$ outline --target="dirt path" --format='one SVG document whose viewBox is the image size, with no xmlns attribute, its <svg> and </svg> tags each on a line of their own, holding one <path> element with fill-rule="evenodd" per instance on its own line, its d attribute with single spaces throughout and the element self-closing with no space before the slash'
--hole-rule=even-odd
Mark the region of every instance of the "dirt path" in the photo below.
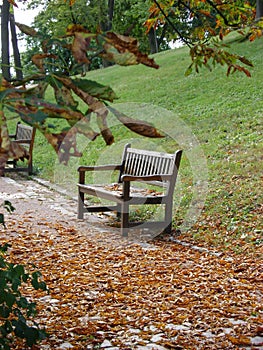
<svg viewBox="0 0 263 350">
<path fill-rule="evenodd" d="M 11 222 L 20 220 L 30 222 L 30 226 L 31 230 L 35 229 L 37 230 L 48 223 L 55 223 L 67 226 L 73 226 L 89 235 L 100 233 L 105 233 L 106 238 L 107 232 L 111 233 L 111 239 L 120 238 L 117 228 L 115 231 L 111 228 L 107 228 L 104 224 L 105 218 L 97 215 L 89 215 L 87 220 L 77 220 L 77 199 L 73 192 L 69 194 L 62 189 L 47 181 L 40 179 L 29 180 L 16 174 L 12 174 L 12 177 L 0 177 L 0 201 L 9 200 L 16 209 L 11 215 L 4 215 L 11 220 Z"/>
<path fill-rule="evenodd" d="M 49 295 L 38 292 L 36 296 L 39 309 L 38 322 L 47 328 L 51 336 L 38 347 L 42 350 L 67 349 L 158 349 L 263 349 L 262 324 L 262 265 L 251 257 L 224 253 L 216 254 L 169 242 L 143 242 L 139 240 L 121 238 L 117 229 L 105 225 L 104 219 L 96 216 L 88 216 L 84 221 L 76 219 L 76 200 L 51 189 L 37 182 L 15 176 L 11 178 L 0 178 L 0 200 L 10 200 L 16 209 L 14 213 L 6 216 L 7 230 L 1 229 L 1 242 L 11 241 L 10 258 L 19 263 L 33 263 L 41 271 L 50 291 Z M 14 349 L 23 349 L 19 343 Z"/>
</svg>

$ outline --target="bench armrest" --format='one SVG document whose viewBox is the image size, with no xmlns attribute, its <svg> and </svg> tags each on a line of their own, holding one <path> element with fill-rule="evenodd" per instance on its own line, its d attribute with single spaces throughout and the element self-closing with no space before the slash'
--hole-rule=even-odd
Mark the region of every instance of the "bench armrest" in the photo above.
<svg viewBox="0 0 263 350">
<path fill-rule="evenodd" d="M 171 179 L 171 175 L 153 175 L 141 176 L 125 175 L 125 174 L 121 176 L 121 181 L 125 182 L 132 181 L 167 181 Z"/>
<path fill-rule="evenodd" d="M 79 176 L 79 183 L 81 184 L 85 184 L 85 172 L 88 171 L 99 171 L 116 170 L 120 170 L 122 166 L 120 165 L 103 165 L 99 166 L 81 166 L 78 168 Z"/>
<path fill-rule="evenodd" d="M 98 171 L 115 170 L 119 170 L 121 169 L 121 165 L 103 165 L 99 166 L 80 166 L 78 169 L 79 172 L 92 171 Z"/>
</svg>

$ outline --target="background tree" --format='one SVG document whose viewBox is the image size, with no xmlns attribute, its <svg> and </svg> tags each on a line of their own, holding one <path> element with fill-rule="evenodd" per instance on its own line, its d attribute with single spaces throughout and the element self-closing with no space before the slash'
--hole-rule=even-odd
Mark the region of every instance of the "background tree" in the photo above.
<svg viewBox="0 0 263 350">
<path fill-rule="evenodd" d="M 1 7 L 1 43 L 2 47 L 1 48 L 2 60 L 1 64 L 2 74 L 5 79 L 10 81 L 11 79 L 10 66 L 10 56 L 9 37 L 10 39 L 9 30 L 9 24 L 10 8 L 10 4 L 7 0 L 3 0 L 3 3 Z"/>
<path fill-rule="evenodd" d="M 85 75 L 85 70 L 95 58 L 122 65 L 128 65 L 141 63 L 154 68 L 158 68 L 157 64 L 145 54 L 141 53 L 136 39 L 119 35 L 112 31 L 103 32 L 98 24 L 112 25 L 112 29 L 117 28 L 131 32 L 137 29 L 135 18 L 140 11 L 145 9 L 141 0 L 135 3 L 139 6 L 132 6 L 126 15 L 134 17 L 128 28 L 125 24 L 124 16 L 113 1 L 91 1 L 87 4 L 81 0 L 77 2 L 65 3 L 59 0 L 45 4 L 46 8 L 39 15 L 37 20 L 40 30 L 17 24 L 22 32 L 41 43 L 39 52 L 35 53 L 31 59 L 37 69 L 21 81 L 11 84 L 3 80 L 0 96 L 1 101 L 0 136 L 0 172 L 10 155 L 20 158 L 21 151 L 14 148 L 8 137 L 4 108 L 14 111 L 27 123 L 34 126 L 40 130 L 57 152 L 60 152 L 60 160 L 66 163 L 71 155 L 79 156 L 76 145 L 76 134 L 80 132 L 93 141 L 101 133 L 107 144 L 111 144 L 114 138 L 107 124 L 107 101 L 112 102 L 116 96 L 110 87 L 102 86 L 85 78 L 75 78 L 77 74 Z M 252 66 L 251 62 L 246 58 L 227 51 L 223 39 L 230 31 L 237 31 L 253 40 L 262 34 L 262 22 L 260 18 L 255 19 L 256 15 L 255 5 L 262 5 L 258 1 L 253 3 L 229 0 L 228 2 L 207 0 L 175 1 L 162 1 L 152 0 L 149 17 L 145 23 L 148 31 L 155 31 L 157 37 L 179 39 L 189 46 L 192 62 L 186 74 L 189 74 L 195 66 L 196 72 L 203 65 L 209 68 L 216 64 L 227 64 L 229 74 L 238 70 L 249 76 L 249 70 L 244 66 Z M 144 122 L 134 120 L 111 109 L 118 120 L 135 132 L 151 137 L 162 137 L 155 128 Z M 64 119 L 68 127 L 56 132 L 49 120 Z M 48 85 L 53 89 L 56 103 L 44 100 L 44 92 Z M 77 95 L 87 106 L 87 111 L 78 109 Z M 100 132 L 93 130 L 91 121 L 94 117 Z M 25 91 L 24 85 L 30 82 L 38 85 Z M 49 21 L 45 16 L 48 11 L 52 14 Z M 60 22 L 59 26 L 54 24 Z M 64 17 L 67 11 L 68 16 Z"/>
<path fill-rule="evenodd" d="M 120 34 L 137 38 L 140 51 L 147 53 L 154 53 L 169 48 L 166 32 L 169 27 L 165 25 L 156 30 L 152 28 L 147 35 L 144 24 L 148 17 L 148 10 L 151 3 L 147 0 L 130 0 L 108 1 L 104 0 L 94 1 L 92 0 L 88 2 L 79 0 L 71 4 L 62 0 L 40 2 L 42 3 L 42 9 L 35 18 L 32 26 L 36 30 L 44 35 L 57 36 L 65 35 L 65 28 L 72 23 L 81 25 L 91 32 L 95 32 L 100 29 L 103 33 L 111 30 Z M 27 38 L 27 48 L 23 56 L 23 64 L 26 69 L 32 68 L 31 61 L 31 56 L 36 53 L 39 47 L 39 40 L 35 38 Z M 90 61 L 89 69 L 99 68 L 102 64 L 102 60 L 96 56 Z M 34 8 L 37 4 L 37 2 L 28 3 L 29 8 Z"/>
<path fill-rule="evenodd" d="M 4 78 L 9 81 L 11 80 L 10 43 L 10 37 L 13 49 L 13 55 L 15 68 L 16 78 L 17 80 L 21 80 L 23 77 L 20 56 L 17 40 L 17 36 L 15 23 L 13 11 L 13 7 L 7 0 L 3 0 L 3 3 L 1 7 L 1 41 L 2 47 L 1 45 L 2 60 L 1 64 L 2 72 Z"/>
<path fill-rule="evenodd" d="M 229 33 L 235 31 L 253 40 L 257 37 L 262 35 L 263 23 L 261 19 L 262 9 L 262 1 L 260 0 L 250 2 L 241 0 L 237 1 L 232 0 L 226 1 L 197 0 L 183 1 L 164 1 L 152 0 L 152 5 L 150 9 L 150 16 L 146 23 L 149 32 L 153 27 L 157 28 L 166 24 L 173 30 L 175 39 L 179 39 L 190 48 L 190 54 L 193 61 L 186 74 L 190 74 L 193 68 L 198 72 L 200 67 L 203 65 L 210 69 L 214 64 L 226 64 L 228 67 L 227 75 L 238 70 L 249 76 L 250 74 L 245 65 L 252 66 L 251 62 L 242 56 L 237 55 L 228 51 L 225 46 L 223 39 Z"/>
<path fill-rule="evenodd" d="M 80 156 L 76 143 L 76 134 L 80 133 L 93 140 L 100 134 L 108 145 L 115 140 L 107 124 L 108 109 L 106 107 L 108 101 L 112 102 L 116 97 L 114 91 L 110 88 L 84 78 L 85 67 L 90 64 L 90 57 L 97 57 L 121 65 L 143 64 L 155 68 L 159 68 L 155 61 L 139 51 L 137 41 L 133 38 L 121 36 L 113 32 L 93 32 L 78 24 L 72 24 L 67 27 L 64 35 L 55 38 L 46 33 L 39 32 L 25 25 L 16 24 L 20 30 L 34 39 L 41 41 L 40 51 L 31 58 L 36 68 L 35 72 L 24 77 L 22 81 L 18 81 L 11 83 L 3 79 L 0 94 L 1 108 L 0 113 L 0 173 L 4 173 L 4 166 L 9 157 L 17 159 L 25 156 L 25 152 L 8 138 L 7 123 L 4 108 L 16 113 L 22 120 L 40 130 L 59 155 L 61 162 L 67 163 L 70 156 Z M 153 126 L 142 121 L 134 120 L 111 109 L 116 118 L 133 131 L 148 137 L 162 137 Z M 45 91 L 48 85 L 53 89 L 56 102 L 45 101 Z M 87 106 L 87 110 L 79 109 L 76 97 L 82 100 Z M 97 124 L 99 132 L 93 129 L 93 119 Z M 51 122 L 62 118 L 65 123 L 55 123 Z M 25 88 L 26 84 L 34 82 L 34 87 Z M 78 78 L 81 73 L 82 78 Z M 69 59 L 72 63 L 68 64 Z"/>
<path fill-rule="evenodd" d="M 263 0 L 257 0 L 256 3 L 256 19 L 261 19 L 259 18 L 263 17 Z"/>
</svg>

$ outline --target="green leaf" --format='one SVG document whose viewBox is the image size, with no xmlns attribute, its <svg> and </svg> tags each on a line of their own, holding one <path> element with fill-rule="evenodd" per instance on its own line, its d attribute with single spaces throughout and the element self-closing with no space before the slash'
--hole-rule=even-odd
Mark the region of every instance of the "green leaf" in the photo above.
<svg viewBox="0 0 263 350">
<path fill-rule="evenodd" d="M 106 86 L 99 83 L 98 82 L 86 79 L 75 79 L 71 81 L 80 89 L 84 91 L 92 96 L 97 98 L 101 100 L 106 100 L 111 102 L 116 99 L 117 99 L 117 96 L 114 91 L 110 86 Z"/>
<path fill-rule="evenodd" d="M 0 245 L 0 252 L 5 253 L 6 253 L 9 247 L 10 247 L 12 246 L 8 243 L 4 243 L 4 245 Z"/>
<path fill-rule="evenodd" d="M 4 208 L 10 213 L 14 211 L 15 211 L 15 207 L 13 207 L 12 203 L 10 201 L 6 200 L 5 200 L 3 204 Z"/>
<path fill-rule="evenodd" d="M 17 277 L 19 278 L 23 275 L 24 275 L 25 272 L 24 267 L 23 265 L 15 265 L 14 267 L 14 271 Z"/>
<path fill-rule="evenodd" d="M 16 92 L 16 89 L 12 88 L 8 89 L 6 89 L 0 92 L 0 101 L 2 102 L 5 98 L 5 97 L 14 92 Z"/>
<path fill-rule="evenodd" d="M 12 320 L 12 325 L 15 327 L 14 330 L 15 335 L 19 337 L 20 338 L 24 338 L 25 322 L 24 322 L 21 320 Z"/>
<path fill-rule="evenodd" d="M 2 224 L 6 229 L 4 218 L 4 214 L 0 213 L 0 224 Z"/>
<path fill-rule="evenodd" d="M 30 117 L 37 122 L 41 123 L 47 119 L 48 115 L 41 110 L 39 110 L 35 113 L 30 113 Z"/>
<path fill-rule="evenodd" d="M 40 289 L 40 284 L 38 280 L 38 279 L 41 275 L 42 274 L 38 271 L 36 271 L 32 273 L 32 278 L 31 283 L 35 290 L 36 288 L 36 290 Z"/>
<path fill-rule="evenodd" d="M 193 72 L 192 65 L 190 65 L 185 72 L 185 76 L 189 76 L 192 72 L 192 70 Z"/>
<path fill-rule="evenodd" d="M 24 338 L 26 339 L 26 343 L 27 345 L 32 347 L 35 343 L 36 344 L 39 338 L 39 330 L 34 327 L 26 327 L 25 331 L 24 332 Z"/>
<path fill-rule="evenodd" d="M 10 314 L 11 309 L 5 305 L 0 305 L 0 317 L 3 318 L 8 318 Z"/>
<path fill-rule="evenodd" d="M 5 289 L 6 287 L 5 271 L 1 270 L 0 271 L 0 291 Z M 5 267 L 5 263 L 1 262 L 1 258 L 0 261 L 0 268 L 1 268 Z"/>
<path fill-rule="evenodd" d="M 12 280 L 12 288 L 14 292 L 17 292 L 19 287 L 21 284 L 21 282 L 19 278 L 18 277 L 14 277 Z"/>
<path fill-rule="evenodd" d="M 39 288 L 39 283 L 37 279 L 32 279 L 31 283 L 34 288 L 34 289 L 38 290 Z"/>
<path fill-rule="evenodd" d="M 40 281 L 42 282 L 39 282 L 39 289 L 43 290 L 44 291 L 48 290 L 47 289 L 47 286 L 45 282 L 44 281 Z"/>
<path fill-rule="evenodd" d="M 26 282 L 29 278 L 29 274 L 25 273 L 24 273 L 22 277 L 23 282 Z"/>
<path fill-rule="evenodd" d="M 22 308 L 27 308 L 29 304 L 27 299 L 25 297 L 21 297 L 17 302 L 17 305 Z"/>
<path fill-rule="evenodd" d="M 9 305 L 10 309 L 14 304 L 16 300 L 16 297 L 11 293 L 5 293 L 5 301 L 8 307 Z"/>
<path fill-rule="evenodd" d="M 36 315 L 36 303 L 32 303 L 34 302 L 30 303 L 27 305 L 27 316 L 30 317 L 28 316 L 32 316 Z"/>
</svg>

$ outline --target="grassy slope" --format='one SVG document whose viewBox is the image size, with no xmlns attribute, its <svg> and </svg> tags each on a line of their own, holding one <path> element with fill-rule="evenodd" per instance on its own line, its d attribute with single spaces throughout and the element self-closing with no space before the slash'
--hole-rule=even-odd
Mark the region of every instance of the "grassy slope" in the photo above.
<svg viewBox="0 0 263 350">
<path fill-rule="evenodd" d="M 208 164 L 209 174 L 209 189 L 204 210 L 196 225 L 188 233 L 189 239 L 203 240 L 208 244 L 212 243 L 230 245 L 238 250 L 249 241 L 257 245 L 260 238 L 260 178 L 262 174 L 262 164 L 259 160 L 262 156 L 263 74 L 262 65 L 263 39 L 251 43 L 237 43 L 232 46 L 237 53 L 244 55 L 253 60 L 255 66 L 251 69 L 252 77 L 248 79 L 245 75 L 237 73 L 227 78 L 225 67 L 218 67 L 212 72 L 203 69 L 200 74 L 194 74 L 185 78 L 184 73 L 189 63 L 188 50 L 184 48 L 173 50 L 155 55 L 156 62 L 160 65 L 160 69 L 156 70 L 143 66 L 119 67 L 115 66 L 102 70 L 90 72 L 88 78 L 111 86 L 119 97 L 118 103 L 136 102 L 159 106 L 173 112 L 185 121 L 199 141 L 205 153 Z M 181 206 L 176 215 L 177 222 L 182 222 L 187 204 L 191 199 L 192 176 L 187 169 L 189 166 L 185 155 L 181 170 L 183 186 Z M 95 162 L 95 151 L 101 153 L 104 149 L 103 140 L 99 139 L 88 145 L 88 149 L 80 163 Z M 46 150 L 42 145 L 36 145 L 35 152 L 35 165 L 41 168 L 47 163 Z M 135 136 L 122 128 L 116 127 L 114 131 L 117 141 L 123 138 L 127 140 Z M 41 175 L 50 177 L 50 162 L 46 169 Z M 77 165 L 74 161 L 71 165 L 74 174 Z M 67 170 L 64 176 L 67 182 Z M 55 165 L 55 173 L 59 166 Z M 162 145 L 167 141 L 161 140 Z M 42 142 L 39 137 L 38 142 Z"/>
</svg>

